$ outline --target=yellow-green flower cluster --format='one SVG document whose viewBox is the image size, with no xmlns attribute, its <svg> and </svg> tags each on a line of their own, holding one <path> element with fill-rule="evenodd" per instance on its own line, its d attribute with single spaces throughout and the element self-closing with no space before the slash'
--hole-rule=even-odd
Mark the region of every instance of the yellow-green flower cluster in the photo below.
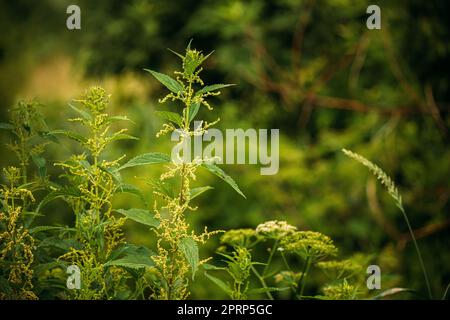
<svg viewBox="0 0 450 320">
<path fill-rule="evenodd" d="M 324 273 L 333 278 L 338 278 L 349 277 L 361 271 L 363 266 L 357 262 L 353 259 L 345 259 L 347 260 L 336 261 L 338 260 L 326 261 L 317 262 L 317 266 L 324 271 Z"/>
<path fill-rule="evenodd" d="M 226 244 L 231 246 L 242 247 L 248 247 L 252 242 L 257 241 L 259 237 L 254 229 L 246 228 L 242 228 L 244 229 L 238 229 L 230 230 L 223 234 L 220 240 L 222 244 Z"/>
<path fill-rule="evenodd" d="M 350 284 L 344 279 L 343 281 L 337 284 L 327 286 L 327 287 L 323 288 L 323 291 L 325 295 L 328 299 L 335 300 L 347 300 L 356 299 L 357 297 L 357 289 L 355 286 Z"/>
<path fill-rule="evenodd" d="M 268 221 L 261 224 L 257 226 L 256 231 L 257 234 L 267 238 L 278 240 L 282 239 L 288 235 L 292 234 L 296 231 L 296 227 L 288 224 L 286 221 L 282 221 L 272 220 L 273 221 Z"/>
<path fill-rule="evenodd" d="M 249 250 L 242 247 L 238 247 L 233 253 L 232 259 L 228 263 L 228 271 L 234 280 L 234 286 L 231 298 L 235 300 L 242 300 L 247 298 L 246 293 L 248 286 L 248 279 L 250 276 L 250 272 L 252 264 L 251 255 Z"/>
<path fill-rule="evenodd" d="M 283 250 L 297 254 L 305 259 L 310 259 L 313 261 L 317 261 L 329 256 L 335 256 L 337 253 L 337 249 L 334 245 L 332 240 L 329 237 L 318 232 L 308 231 L 298 231 L 285 237 L 281 239 L 280 247 Z"/>
</svg>

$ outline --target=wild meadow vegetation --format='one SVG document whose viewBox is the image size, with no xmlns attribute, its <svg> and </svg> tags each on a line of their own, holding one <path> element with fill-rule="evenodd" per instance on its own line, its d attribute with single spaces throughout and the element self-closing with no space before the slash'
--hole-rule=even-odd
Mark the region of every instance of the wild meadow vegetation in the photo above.
<svg viewBox="0 0 450 320">
<path fill-rule="evenodd" d="M 195 186 L 197 170 L 203 168 L 222 179 L 241 196 L 246 197 L 235 181 L 214 163 L 215 159 L 196 158 L 189 162 L 173 159 L 166 153 L 152 152 L 139 155 L 127 161 L 126 156 L 110 159 L 106 155 L 106 149 L 119 140 L 139 140 L 127 133 L 127 128 L 115 128 L 114 123 L 133 122 L 125 115 L 111 115 L 107 113 L 110 97 L 102 87 L 90 87 L 82 98 L 74 100 L 69 106 L 77 116 L 67 120 L 78 124 L 77 131 L 49 129 L 35 102 L 20 102 L 10 113 L 10 123 L 2 123 L 2 128 L 10 132 L 11 140 L 7 146 L 16 156 L 15 164 L 3 169 L 5 181 L 1 189 L 1 298 L 6 299 L 37 299 L 44 294 L 63 299 L 186 299 L 190 297 L 189 285 L 194 286 L 196 273 L 201 269 L 206 271 L 205 276 L 232 299 L 241 300 L 265 295 L 266 299 L 275 299 L 278 292 L 286 291 L 290 299 L 354 299 L 370 296 L 365 287 L 365 270 L 371 258 L 363 254 L 356 254 L 346 259 L 338 258 L 338 249 L 330 237 L 319 232 L 301 230 L 285 221 L 274 220 L 263 222 L 254 228 L 209 231 L 206 225 L 201 233 L 196 233 L 187 220 L 189 214 L 202 214 L 202 209 L 195 205 L 195 198 L 211 190 L 211 186 Z M 201 78 L 202 64 L 209 56 L 191 47 L 190 42 L 183 55 L 175 52 L 181 63 L 181 70 L 173 72 L 176 78 L 151 70 L 145 69 L 171 92 L 158 102 L 176 101 L 181 105 L 178 112 L 162 111 L 157 113 L 165 122 L 157 137 L 181 130 L 180 145 L 188 136 L 201 136 L 220 119 L 211 122 L 201 121 L 199 126 L 193 127 L 192 123 L 201 108 L 213 110 L 207 98 L 221 94 L 219 90 L 231 86 L 227 84 L 206 85 Z M 147 180 L 155 197 L 153 205 L 145 205 L 140 208 L 114 208 L 113 201 L 114 194 L 126 192 L 140 196 L 145 201 L 145 194 L 131 183 L 124 181 L 121 172 L 131 167 L 164 164 L 165 170 L 157 180 Z M 344 153 L 370 169 L 385 187 L 403 214 L 415 245 L 430 297 L 431 289 L 421 254 L 402 203 L 402 199 L 392 179 L 378 167 L 360 155 L 344 149 Z M 48 203 L 59 198 L 64 199 L 74 216 L 74 224 L 69 226 L 41 225 L 34 223 L 35 217 L 41 215 Z M 56 183 L 47 173 L 46 146 L 51 143 L 64 145 L 64 138 L 73 140 L 79 145 L 79 152 L 51 164 L 59 169 L 62 182 Z M 126 241 L 122 227 L 127 219 L 149 227 L 148 237 L 154 237 L 154 248 L 135 245 Z M 222 245 L 217 252 L 222 261 L 218 266 L 210 264 L 211 257 L 200 258 L 199 247 L 218 234 Z M 313 268 L 321 269 L 326 276 L 320 292 L 305 292 L 305 285 Z M 80 286 L 76 288 L 67 287 L 66 271 L 74 266 L 80 270 Z M 267 247 L 267 260 L 258 261 L 251 256 L 256 246 Z M 393 288 L 378 296 L 385 296 L 411 289 Z M 282 260 L 282 266 L 273 267 L 274 260 Z M 43 194 L 42 201 L 35 201 L 38 192 Z"/>
<path fill-rule="evenodd" d="M 40 300 L 53 299 L 73 300 L 260 299 L 448 299 L 450 278 L 449 226 L 449 135 L 448 28 L 444 28 L 448 4 L 416 1 L 404 4 L 381 1 L 382 30 L 368 30 L 365 25 L 367 2 L 341 1 L 184 1 L 174 5 L 163 2 L 133 0 L 121 3 L 80 1 L 82 30 L 70 31 L 62 23 L 68 3 L 43 0 L 38 8 L 21 1 L 0 4 L 0 28 L 7 31 L 0 41 L 0 299 Z M 215 127 L 223 131 L 229 128 L 280 129 L 279 170 L 275 175 L 261 176 L 258 164 L 217 164 L 218 157 L 194 157 L 188 162 L 172 156 L 172 150 L 181 149 L 184 140 L 202 137 Z M 380 267 L 379 288 L 373 288 L 368 266 Z"/>
</svg>

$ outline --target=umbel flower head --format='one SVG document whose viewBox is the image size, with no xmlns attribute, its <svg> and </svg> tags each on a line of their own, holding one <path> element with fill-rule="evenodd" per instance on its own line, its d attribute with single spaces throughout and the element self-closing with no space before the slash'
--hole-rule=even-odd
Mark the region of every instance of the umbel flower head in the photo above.
<svg viewBox="0 0 450 320">
<path fill-rule="evenodd" d="M 275 220 L 271 221 L 268 221 L 257 226 L 256 231 L 257 234 L 267 238 L 278 240 L 286 236 L 295 232 L 296 231 L 296 227 L 288 224 L 286 221 L 280 221 Z"/>
<path fill-rule="evenodd" d="M 326 261 L 317 262 L 317 266 L 324 271 L 325 274 L 332 278 L 338 279 L 343 278 L 347 278 L 359 272 L 363 269 L 362 265 L 355 259 L 345 259 L 347 260 L 336 261 L 338 260 Z"/>
<path fill-rule="evenodd" d="M 333 300 L 347 300 L 356 299 L 358 294 L 357 289 L 354 285 L 349 284 L 345 278 L 343 281 L 336 284 L 330 285 L 323 288 L 323 292 L 324 292 L 326 298 Z"/>
<path fill-rule="evenodd" d="M 222 244 L 225 244 L 236 247 L 249 247 L 254 240 L 255 242 L 259 238 L 254 229 L 246 228 L 242 229 L 238 229 L 230 230 L 223 234 L 220 240 Z"/>
<path fill-rule="evenodd" d="M 300 256 L 305 259 L 311 259 L 312 262 L 317 261 L 329 256 L 335 256 L 337 253 L 337 249 L 334 245 L 332 240 L 329 237 L 318 232 L 308 231 L 298 231 L 285 237 L 281 240 L 280 247 L 285 251 L 294 253 Z"/>
</svg>

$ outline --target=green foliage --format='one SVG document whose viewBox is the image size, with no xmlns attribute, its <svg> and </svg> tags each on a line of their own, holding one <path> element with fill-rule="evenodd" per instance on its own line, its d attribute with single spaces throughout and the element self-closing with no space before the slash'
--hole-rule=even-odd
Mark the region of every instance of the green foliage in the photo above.
<svg viewBox="0 0 450 320">
<path fill-rule="evenodd" d="M 206 240 L 218 232 L 208 232 L 206 228 L 202 234 L 196 235 L 187 222 L 185 215 L 188 211 L 194 211 L 198 208 L 190 206 L 191 200 L 210 189 L 208 186 L 191 188 L 191 181 L 196 179 L 196 171 L 199 166 L 203 166 L 229 184 L 240 194 L 244 196 L 233 179 L 216 166 L 210 163 L 211 159 L 197 159 L 178 162 L 168 156 L 160 154 L 149 154 L 135 157 L 128 166 L 155 163 L 168 163 L 166 172 L 160 176 L 160 181 L 155 183 L 155 194 L 161 198 L 162 205 L 156 200 L 154 205 L 155 219 L 159 221 L 159 225 L 155 230 L 157 238 L 157 251 L 154 257 L 158 280 L 152 285 L 153 297 L 160 299 L 183 299 L 189 296 L 188 286 L 189 282 L 187 275 L 190 269 L 193 281 L 198 268 L 205 260 L 200 261 L 198 244 L 204 244 Z M 198 112 L 200 106 L 204 104 L 209 110 L 213 110 L 206 98 L 210 96 L 216 96 L 220 94 L 217 90 L 227 85 L 205 86 L 199 75 L 202 70 L 201 65 L 210 55 L 204 56 L 201 52 L 191 48 L 189 42 L 184 55 L 174 53 L 182 60 L 182 70 L 174 72 L 176 79 L 164 74 L 146 69 L 150 73 L 171 92 L 161 99 L 159 103 L 164 103 L 169 100 L 181 102 L 182 106 L 181 113 L 164 111 L 157 114 L 169 122 L 163 123 L 163 128 L 157 135 L 158 137 L 182 129 L 181 144 L 185 136 L 202 136 L 208 128 L 215 124 L 218 120 L 212 123 L 204 122 L 197 128 L 191 129 L 191 123 Z M 179 188 L 177 192 L 168 187 L 170 181 L 178 180 Z M 197 85 L 204 86 L 198 90 L 194 89 Z"/>
<path fill-rule="evenodd" d="M 36 204 L 35 196 L 37 192 L 46 188 L 46 162 L 42 155 L 45 149 L 46 143 L 41 137 L 47 128 L 36 103 L 22 101 L 10 110 L 10 123 L 1 124 L 2 129 L 8 130 L 11 135 L 11 139 L 7 146 L 15 155 L 18 167 L 10 166 L 2 170 L 7 182 L 0 185 L 0 299 L 37 299 L 34 286 L 35 280 L 34 268 L 36 264 L 35 258 L 37 241 L 30 230 L 35 216 L 33 210 Z M 32 158 L 36 166 L 34 178 L 30 178 L 29 173 Z"/>
<path fill-rule="evenodd" d="M 337 249 L 330 238 L 318 232 L 306 231 L 297 231 L 295 227 L 284 221 L 273 220 L 260 224 L 254 229 L 239 229 L 227 231 L 221 238 L 221 243 L 231 248 L 231 253 L 223 253 L 223 248 L 219 249 L 219 254 L 225 258 L 226 267 L 216 267 L 209 265 L 205 265 L 206 270 L 226 271 L 233 280 L 233 286 L 216 277 L 206 274 L 209 279 L 223 290 L 232 299 L 247 299 L 249 295 L 258 297 L 262 294 L 266 295 L 268 299 L 274 299 L 274 293 L 290 292 L 291 296 L 298 299 L 309 298 L 322 299 L 322 295 L 305 295 L 304 291 L 307 278 L 311 278 L 312 266 L 324 270 L 329 277 L 328 281 L 321 285 L 325 294 L 325 298 L 334 299 L 355 299 L 359 297 L 357 289 L 364 285 L 362 262 L 359 256 L 340 261 L 333 260 L 327 261 L 321 261 L 337 254 Z M 265 262 L 259 262 L 252 259 L 251 251 L 256 251 L 260 247 L 267 247 Z M 299 258 L 303 265 L 301 269 L 297 269 L 298 263 L 289 263 L 290 255 Z M 268 243 L 272 246 L 267 248 Z"/>
</svg>

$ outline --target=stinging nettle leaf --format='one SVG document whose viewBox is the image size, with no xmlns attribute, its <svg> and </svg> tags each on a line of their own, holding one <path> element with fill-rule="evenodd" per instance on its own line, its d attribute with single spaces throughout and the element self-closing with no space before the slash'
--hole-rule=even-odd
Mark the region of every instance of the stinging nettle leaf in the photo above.
<svg viewBox="0 0 450 320">
<path fill-rule="evenodd" d="M 236 182 L 220 168 L 217 166 L 213 164 L 203 163 L 202 166 L 209 170 L 209 171 L 217 176 L 223 180 L 227 183 L 238 193 L 243 197 L 246 198 L 246 197 L 243 193 L 239 188 Z"/>
<path fill-rule="evenodd" d="M 159 226 L 159 222 L 153 215 L 149 210 L 132 208 L 133 209 L 118 209 L 114 210 L 122 214 L 128 218 L 139 223 L 152 227 L 157 227 Z"/>
<path fill-rule="evenodd" d="M 193 103 L 189 109 L 189 122 L 190 122 L 194 119 L 198 112 L 200 107 L 200 103 L 195 103 L 194 105 Z"/>
<path fill-rule="evenodd" d="M 116 193 L 126 193 L 133 194 L 140 198 L 145 204 L 147 203 L 145 199 L 145 197 L 142 191 L 138 188 L 130 184 L 121 183 L 118 188 L 117 187 Z"/>
<path fill-rule="evenodd" d="M 182 123 L 183 122 L 182 118 L 178 113 L 166 111 L 156 111 L 155 113 L 163 119 L 174 123 L 181 127 L 183 126 Z"/>
<path fill-rule="evenodd" d="M 145 247 L 127 246 L 129 247 L 119 248 L 119 258 L 115 257 L 111 260 L 104 264 L 105 267 L 112 266 L 118 266 L 127 268 L 138 269 L 152 267 L 154 267 L 154 263 L 151 257 L 153 254 L 150 250 Z"/>
<path fill-rule="evenodd" d="M 179 93 L 177 92 L 183 91 L 183 87 L 179 82 L 167 75 L 148 69 L 143 69 L 146 71 L 150 73 L 161 83 L 167 88 L 174 93 Z"/>
<path fill-rule="evenodd" d="M 135 124 L 135 122 L 131 120 L 131 119 L 126 116 L 122 116 L 118 115 L 120 116 L 113 116 L 107 117 L 109 118 L 105 121 L 108 123 L 110 123 L 118 121 L 128 121 L 134 124 Z"/>
<path fill-rule="evenodd" d="M 184 56 L 180 54 L 169 48 L 166 49 L 168 50 L 172 53 L 176 55 L 181 59 L 183 60 L 184 58 Z"/>
<path fill-rule="evenodd" d="M 207 186 L 203 186 L 205 187 L 200 187 L 194 188 L 190 190 L 190 198 L 191 200 L 197 197 L 203 193 L 209 190 L 213 189 L 213 187 Z"/>
<path fill-rule="evenodd" d="M 119 168 L 117 169 L 118 171 L 122 170 L 126 168 L 145 165 L 149 164 L 168 163 L 172 160 L 169 158 L 171 157 L 166 154 L 157 152 L 151 152 L 153 153 L 148 153 L 137 156 L 134 158 L 130 160 Z"/>
<path fill-rule="evenodd" d="M 73 105 L 69 103 L 70 104 L 68 104 L 70 108 L 71 108 L 79 114 L 86 120 L 90 121 L 92 120 L 92 116 L 87 112 L 78 108 Z"/>
<path fill-rule="evenodd" d="M 45 135 L 52 136 L 60 134 L 65 136 L 71 139 L 81 143 L 85 143 L 87 142 L 87 138 L 74 132 L 66 130 L 53 130 L 46 133 L 45 134 Z"/>
<path fill-rule="evenodd" d="M 194 281 L 195 274 L 198 268 L 199 260 L 199 253 L 197 244 L 195 240 L 190 237 L 186 237 L 182 239 L 181 239 L 178 244 L 179 249 L 185 256 L 187 260 L 191 267 L 192 273 L 192 278 Z"/>
<path fill-rule="evenodd" d="M 197 91 L 196 95 L 198 95 L 213 91 L 223 88 L 233 86 L 236 84 L 212 84 L 214 85 L 210 85 L 206 86 L 198 91 Z"/>
<path fill-rule="evenodd" d="M 78 188 L 72 187 L 65 187 L 60 189 L 51 192 L 41 201 L 36 210 L 36 212 L 39 212 L 42 207 L 53 200 L 58 198 L 67 197 L 79 197 L 82 195 Z"/>
<path fill-rule="evenodd" d="M 220 288 L 226 293 L 231 296 L 232 292 L 230 286 L 218 278 L 211 275 L 205 272 L 205 276 L 208 278 Z"/>
<path fill-rule="evenodd" d="M 124 140 L 138 140 L 140 139 L 136 137 L 131 135 L 125 134 L 117 134 L 112 136 L 111 141 Z"/>
</svg>

